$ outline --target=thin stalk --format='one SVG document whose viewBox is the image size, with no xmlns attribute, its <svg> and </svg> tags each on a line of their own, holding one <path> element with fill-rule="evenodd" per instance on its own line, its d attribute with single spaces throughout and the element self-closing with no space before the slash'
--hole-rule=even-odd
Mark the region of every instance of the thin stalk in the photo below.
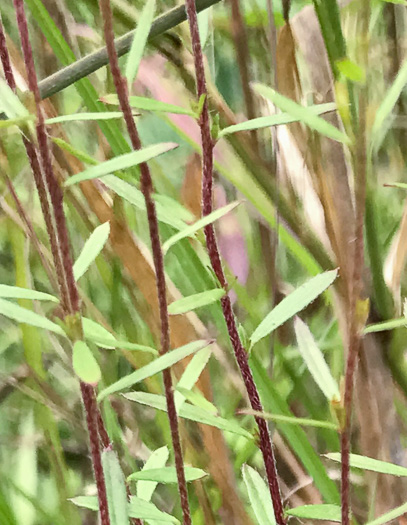
<svg viewBox="0 0 407 525">
<path fill-rule="evenodd" d="M 170 349 L 170 335 L 163 253 L 159 233 L 158 222 L 153 194 L 153 187 L 151 175 L 147 163 L 142 163 L 140 167 L 141 175 L 141 190 L 145 199 L 153 259 L 156 275 L 156 280 L 161 328 L 161 336 L 160 355 L 166 354 Z M 112 15 L 110 0 L 100 0 L 100 8 L 103 16 L 105 40 L 111 71 L 120 105 L 134 151 L 139 150 L 142 146 L 129 102 L 126 82 L 121 74 L 118 61 L 118 56 L 115 46 Z M 167 369 L 163 371 L 164 387 L 174 455 L 184 525 L 191 525 L 191 519 L 180 438 L 178 420 L 175 405 L 171 374 L 171 370 Z"/>
<path fill-rule="evenodd" d="M 213 150 L 214 144 L 211 134 L 203 56 L 200 41 L 195 0 L 186 0 L 186 7 L 190 30 L 195 68 L 198 99 L 205 97 L 202 112 L 199 119 L 201 134 L 203 159 L 202 198 L 202 214 L 206 216 L 212 212 L 213 162 Z M 248 362 L 248 357 L 240 339 L 229 295 L 225 294 L 221 301 L 222 309 L 233 350 L 245 384 L 249 399 L 253 410 L 262 410 L 262 405 Z M 268 483 L 277 524 L 282 525 L 286 524 L 277 473 L 275 459 L 268 427 L 264 419 L 255 417 L 259 430 L 260 448 L 263 455 Z M 208 252 L 212 267 L 222 287 L 227 291 L 228 285 L 223 269 L 213 225 L 211 224 L 204 228 Z"/>
<path fill-rule="evenodd" d="M 14 3 L 29 87 L 34 96 L 37 114 L 36 132 L 41 165 L 34 145 L 28 138 L 24 141 L 39 193 L 44 205 L 46 224 L 52 247 L 60 288 L 63 312 L 65 316 L 74 316 L 80 313 L 79 294 L 73 274 L 72 260 L 70 254 L 68 234 L 63 207 L 63 195 L 54 173 L 50 153 L 44 119 L 42 112 L 40 95 L 28 30 L 23 0 L 14 0 Z M 98 494 L 100 512 L 102 525 L 110 525 L 106 490 L 101 458 L 97 416 L 98 412 L 95 397 L 94 388 L 81 382 L 81 392 L 86 414 L 87 426 L 90 440 L 92 460 Z M 7 47 L 4 45 L 1 53 L 3 64 L 9 61 Z M 81 322 L 79 317 L 79 331 L 81 331 Z M 9 68 L 8 76 L 12 75 Z"/>
<path fill-rule="evenodd" d="M 350 307 L 349 322 L 349 335 L 348 352 L 345 375 L 344 397 L 343 401 L 345 418 L 341 433 L 341 505 L 342 525 L 350 525 L 350 443 L 355 375 L 359 353 L 362 345 L 362 337 L 363 329 L 366 319 L 361 316 L 358 307 L 362 298 L 364 259 L 364 225 L 366 205 L 367 163 L 366 117 L 367 109 L 367 87 L 361 87 L 358 103 L 358 121 L 353 123 L 357 130 L 354 146 L 351 153 L 355 177 L 355 207 L 356 211 L 354 252 L 353 261 L 354 266 L 352 280 L 349 287 L 349 301 Z M 360 61 L 367 69 L 368 61 L 368 29 L 370 8 L 368 0 L 364 0 L 361 9 L 360 19 L 361 29 L 359 33 L 361 41 L 360 47 L 361 53 Z"/>
</svg>

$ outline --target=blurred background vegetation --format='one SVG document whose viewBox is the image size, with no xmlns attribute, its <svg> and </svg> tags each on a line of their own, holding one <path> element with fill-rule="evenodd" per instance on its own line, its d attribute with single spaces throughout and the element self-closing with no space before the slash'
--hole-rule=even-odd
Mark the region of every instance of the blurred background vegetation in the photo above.
<svg viewBox="0 0 407 525">
<path fill-rule="evenodd" d="M 406 285 L 404 274 L 407 240 L 405 190 L 384 187 L 385 183 L 405 181 L 407 146 L 407 93 L 402 91 L 379 129 L 373 127 L 378 108 L 387 95 L 406 57 L 407 12 L 405 2 L 370 1 L 367 31 L 363 33 L 362 1 L 339 2 L 344 43 L 332 42 L 338 56 L 356 65 L 332 76 L 332 55 L 327 60 L 326 45 L 331 29 L 327 17 L 323 41 L 313 6 L 305 1 L 280 2 L 264 0 L 227 0 L 200 14 L 200 30 L 208 66 L 210 114 L 218 115 L 221 127 L 273 113 L 274 108 L 251 89 L 253 81 L 275 86 L 278 91 L 304 105 L 334 101 L 336 96 L 345 130 L 352 130 L 352 116 L 339 96 L 347 91 L 364 98 L 369 149 L 365 233 L 364 297 L 370 298 L 369 325 L 402 316 Z M 355 164 L 341 144 L 321 137 L 299 123 L 224 136 L 216 144 L 215 206 L 243 198 L 244 203 L 216 223 L 221 250 L 232 287 L 235 312 L 243 330 L 249 335 L 276 303 L 316 273 L 339 267 L 341 277 L 332 293 L 321 296 L 302 313 L 338 384 L 344 375 L 347 329 L 345 290 L 350 281 L 354 236 Z M 69 525 L 97 523 L 95 514 L 75 507 L 67 498 L 95 492 L 79 390 L 65 342 L 50 333 L 0 317 L 0 524 Z M 100 179 L 65 189 L 65 208 L 74 259 L 95 227 L 110 220 L 110 240 L 79 284 L 85 314 L 121 339 L 157 348 L 159 333 L 156 292 L 145 213 L 109 190 Z M 366 335 L 358 368 L 352 441 L 355 453 L 406 465 L 407 385 L 405 327 Z M 55 281 L 45 226 L 19 134 L 0 129 L 0 282 L 52 293 Z M 181 430 L 186 464 L 204 468 L 211 475 L 188 486 L 194 523 L 250 524 L 255 522 L 240 470 L 245 462 L 262 471 L 262 458 L 255 441 L 182 419 Z M 318 388 L 299 353 L 292 324 L 288 322 L 254 347 L 250 361 L 266 412 L 334 422 L 329 404 Z M 191 116 L 142 111 L 137 120 L 143 145 L 175 141 L 180 147 L 150 162 L 158 201 L 167 213 L 200 215 L 199 127 Z M 271 424 L 284 499 L 288 506 L 339 502 L 338 465 L 321 457 L 340 448 L 336 431 L 277 422 Z M 253 416 L 236 414 L 249 406 L 230 346 L 219 303 L 171 319 L 173 349 L 195 339 L 216 338 L 212 356 L 196 388 L 216 406 L 219 414 L 253 431 Z M 63 49 L 49 36 L 55 31 L 42 8 L 46 9 L 77 59 L 103 46 L 102 22 L 97 0 L 26 0 L 26 5 L 38 76 L 41 80 L 68 64 Z M 149 42 L 131 93 L 186 107 L 196 99 L 189 29 L 185 22 Z M 102 402 L 103 416 L 126 475 L 140 469 L 153 451 L 171 442 L 166 414 L 115 396 Z M 165 259 L 170 300 L 215 288 L 214 279 L 200 233 L 195 240 L 184 239 L 172 248 Z M 99 161 L 128 151 L 128 138 L 121 121 L 63 123 L 50 128 L 50 134 Z M 358 471 L 352 474 L 354 514 L 362 524 L 405 502 L 405 483 L 396 478 Z M 71 86 L 44 102 L 46 117 L 95 110 L 90 104 L 114 89 L 109 70 L 104 66 L 79 85 Z M 97 354 L 105 387 L 151 360 L 149 354 L 101 349 Z M 27 89 L 12 1 L 5 0 L 0 8 L 20 91 Z M 112 0 L 116 37 L 135 29 L 144 1 Z M 54 166 L 61 180 L 84 169 L 84 163 L 53 142 Z M 179 518 L 176 485 L 159 485 L 154 498 L 157 507 Z M 163 394 L 161 376 L 154 376 L 137 385 L 136 390 Z M 54 318 L 57 313 L 45 304 L 20 299 L 21 305 Z M 157 1 L 157 16 L 179 4 Z M 369 41 L 368 61 L 359 58 L 364 37 Z M 162 221 L 160 231 L 164 241 L 175 231 Z M 15 188 L 25 216 L 11 196 L 9 180 Z M 174 377 L 180 377 L 186 363 L 174 366 Z M 338 126 L 336 113 L 326 117 Z"/>
</svg>

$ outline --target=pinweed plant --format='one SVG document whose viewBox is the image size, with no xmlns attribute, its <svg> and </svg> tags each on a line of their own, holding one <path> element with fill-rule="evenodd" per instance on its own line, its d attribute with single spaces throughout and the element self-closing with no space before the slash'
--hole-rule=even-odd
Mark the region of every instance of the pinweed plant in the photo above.
<svg viewBox="0 0 407 525">
<path fill-rule="evenodd" d="M 402 524 L 407 520 L 406 398 L 407 390 L 405 289 L 406 231 L 405 189 L 407 96 L 406 7 L 402 0 L 290 1 L 187 0 L 172 6 L 168 2 L 112 0 L 12 0 L 0 5 L 0 176 L 0 403 L 1 438 L 0 523 L 14 525 L 135 525 L 164 523 L 246 525 L 285 525 L 289 523 Z"/>
</svg>

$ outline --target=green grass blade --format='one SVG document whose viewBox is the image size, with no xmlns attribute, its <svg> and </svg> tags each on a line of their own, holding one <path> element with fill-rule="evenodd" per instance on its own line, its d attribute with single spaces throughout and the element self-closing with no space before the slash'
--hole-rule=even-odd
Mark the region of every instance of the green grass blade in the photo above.
<svg viewBox="0 0 407 525">
<path fill-rule="evenodd" d="M 328 521 L 341 522 L 341 510 L 340 506 L 336 505 L 328 504 L 316 504 L 314 505 L 307 505 L 301 506 L 286 510 L 286 514 L 290 516 L 296 517 L 302 519 L 321 520 Z"/>
<path fill-rule="evenodd" d="M 391 463 L 364 456 L 359 455 L 355 454 L 350 454 L 350 466 L 353 467 L 376 472 L 386 474 L 403 477 L 407 477 L 407 468 Z M 328 458 L 336 462 L 341 462 L 341 455 L 338 453 L 331 453 L 324 455 Z"/>
<path fill-rule="evenodd" d="M 334 281 L 338 274 L 338 270 L 332 270 L 318 275 L 312 278 L 289 295 L 282 300 L 265 318 L 258 326 L 250 337 L 251 344 L 252 346 L 269 334 L 282 324 L 302 310 L 307 306 L 328 288 Z"/>
<path fill-rule="evenodd" d="M 133 167 L 150 160 L 177 147 L 177 144 L 171 143 L 160 143 L 162 144 L 157 144 L 113 158 L 97 165 L 89 168 L 80 173 L 71 176 L 64 184 L 66 187 L 88 180 L 105 176 L 114 172 Z"/>
<path fill-rule="evenodd" d="M 21 288 L 17 286 L 12 286 L 0 284 L 0 298 L 11 299 L 9 298 L 22 299 L 27 299 L 44 301 L 59 302 L 58 298 L 50 294 L 36 291 L 25 288 Z"/>
<path fill-rule="evenodd" d="M 141 471 L 133 473 L 126 479 L 129 481 L 136 481 L 140 480 L 145 481 L 150 481 L 158 483 L 168 484 L 177 483 L 178 481 L 175 467 L 162 467 L 160 468 L 144 469 Z M 187 482 L 195 481 L 204 477 L 208 474 L 201 469 L 192 467 L 185 467 L 185 477 Z"/>
<path fill-rule="evenodd" d="M 108 503 L 109 516 L 110 520 L 110 525 L 129 525 L 128 506 L 127 495 L 125 481 L 116 453 L 111 449 L 105 449 L 102 454 L 102 459 L 103 473 L 105 478 L 106 492 Z"/>
<path fill-rule="evenodd" d="M 243 481 L 244 480 L 249 497 L 250 503 L 259 525 L 274 525 L 276 524 L 272 502 L 270 496 L 269 490 L 260 474 L 250 466 L 244 465 L 242 468 Z"/>
<path fill-rule="evenodd" d="M 187 366 L 177 384 L 177 388 L 191 390 L 198 380 L 201 374 L 208 362 L 212 353 L 212 348 L 209 346 L 193 356 L 193 357 Z M 185 400 L 185 396 L 182 395 L 181 390 L 175 392 L 174 398 L 177 411 L 179 411 Z"/>
<path fill-rule="evenodd" d="M 329 138 L 345 144 L 350 144 L 351 142 L 350 138 L 343 132 L 311 111 L 306 107 L 296 103 L 296 102 L 278 93 L 278 92 L 271 88 L 262 84 L 254 84 L 254 89 L 261 95 L 275 104 L 278 108 L 287 113 L 312 129 Z"/>
<path fill-rule="evenodd" d="M 182 114 L 197 118 L 196 113 L 190 109 L 152 99 L 151 98 L 136 96 L 130 96 L 129 99 L 130 106 L 137 109 L 154 112 L 177 114 Z M 118 95 L 114 94 L 108 94 L 100 97 L 100 101 L 109 105 L 119 105 Z"/>
<path fill-rule="evenodd" d="M 20 323 L 23 323 L 34 326 L 38 328 L 42 328 L 60 335 L 66 335 L 62 328 L 45 317 L 25 308 L 0 298 L 0 315 L 3 315 Z"/>
<path fill-rule="evenodd" d="M 78 281 L 82 275 L 86 272 L 89 267 L 100 253 L 108 239 L 110 232 L 110 223 L 106 222 L 95 229 L 87 240 L 79 256 L 73 266 L 73 271 L 75 280 Z"/>
<path fill-rule="evenodd" d="M 241 123 L 226 127 L 219 132 L 218 137 L 219 138 L 232 133 L 254 130 L 269 127 L 287 124 L 300 121 L 301 120 L 287 113 L 281 113 L 265 117 L 261 117 L 249 120 Z M 327 103 L 307 107 L 308 111 L 309 111 L 316 115 L 322 114 L 336 110 L 336 103 Z"/>
<path fill-rule="evenodd" d="M 174 315 L 182 314 L 196 309 L 213 303 L 217 301 L 222 298 L 225 294 L 225 290 L 217 288 L 212 290 L 207 290 L 207 291 L 182 298 L 169 304 L 168 309 L 169 314 Z"/>
<path fill-rule="evenodd" d="M 318 347 L 308 327 L 299 317 L 294 320 L 294 327 L 299 350 L 305 362 L 310 373 L 325 396 L 330 402 L 334 400 L 340 401 L 340 394 L 338 385 L 333 377 L 321 351 Z"/>
<path fill-rule="evenodd" d="M 124 114 L 120 111 L 116 112 L 107 112 L 87 112 L 64 115 L 47 119 L 44 121 L 48 125 L 59 124 L 69 122 L 88 121 L 109 120 L 122 119 Z"/>
<path fill-rule="evenodd" d="M 187 237 L 191 237 L 198 231 L 206 226 L 223 217 L 238 206 L 240 203 L 240 201 L 236 201 L 216 210 L 195 222 L 195 223 L 187 227 L 183 230 L 177 233 L 173 236 L 168 239 L 163 245 L 163 250 L 165 254 L 169 249 L 177 242 Z"/>
<path fill-rule="evenodd" d="M 77 376 L 84 382 L 93 386 L 96 386 L 99 382 L 101 378 L 101 371 L 99 365 L 87 344 L 83 341 L 76 341 L 73 347 L 73 356 L 72 358 L 73 368 Z"/>
<path fill-rule="evenodd" d="M 199 340 L 187 344 L 161 356 L 147 365 L 124 377 L 114 383 L 99 393 L 98 398 L 99 402 L 108 395 L 112 394 L 131 387 L 135 384 L 166 369 L 188 356 L 208 346 L 208 345 L 212 343 L 204 340 Z"/>
<path fill-rule="evenodd" d="M 180 409 L 177 416 L 193 421 L 213 426 L 222 430 L 246 437 L 248 439 L 252 440 L 253 436 L 234 421 L 230 421 L 219 416 L 215 416 L 199 407 L 198 407 L 185 403 Z M 142 392 L 133 392 L 126 394 L 122 394 L 125 398 L 162 411 L 167 411 L 166 400 L 164 396 Z"/>
<path fill-rule="evenodd" d="M 400 506 L 388 512 L 377 518 L 372 521 L 370 521 L 365 525 L 383 525 L 391 522 L 399 517 L 404 515 L 407 511 L 407 503 L 405 503 Z"/>
<path fill-rule="evenodd" d="M 169 451 L 167 445 L 152 452 L 150 456 L 145 463 L 143 469 L 140 471 L 142 472 L 149 469 L 154 469 L 164 467 L 168 459 L 169 455 Z M 142 499 L 146 501 L 150 501 L 157 485 L 157 482 L 151 481 L 145 481 L 139 480 L 137 483 L 137 497 Z"/>
<path fill-rule="evenodd" d="M 125 70 L 125 76 L 129 87 L 133 83 L 137 76 L 139 65 L 143 56 L 148 37 L 154 17 L 156 6 L 155 0 L 148 0 L 144 6 L 138 21 L 137 27 L 134 33 L 133 41 L 127 58 Z"/>
</svg>

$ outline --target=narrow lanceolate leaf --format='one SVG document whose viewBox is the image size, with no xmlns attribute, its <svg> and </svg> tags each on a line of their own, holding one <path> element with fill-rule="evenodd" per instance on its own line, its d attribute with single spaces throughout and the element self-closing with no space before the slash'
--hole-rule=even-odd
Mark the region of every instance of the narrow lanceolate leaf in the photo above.
<svg viewBox="0 0 407 525">
<path fill-rule="evenodd" d="M 82 325 L 85 339 L 94 343 L 103 348 L 111 349 L 115 348 L 114 343 L 115 345 L 116 340 L 114 336 L 105 328 L 98 323 L 92 320 L 82 316 Z"/>
<path fill-rule="evenodd" d="M 279 113 L 279 114 L 256 118 L 241 123 L 226 127 L 219 132 L 218 138 L 229 134 L 243 131 L 247 131 L 287 124 L 302 120 L 287 113 Z M 323 113 L 331 112 L 336 110 L 336 103 L 326 103 L 312 106 L 307 106 L 307 110 L 316 115 L 325 114 Z"/>
<path fill-rule="evenodd" d="M 98 399 L 99 402 L 108 395 L 131 387 L 135 384 L 168 368 L 188 356 L 208 346 L 211 342 L 202 340 L 198 340 L 178 348 L 161 356 L 147 365 L 124 377 L 100 392 Z"/>
<path fill-rule="evenodd" d="M 129 342 L 124 340 L 119 340 L 115 339 L 113 340 L 107 339 L 105 340 L 101 338 L 97 338 L 97 339 L 93 341 L 97 346 L 108 349 L 117 349 L 131 351 L 139 351 L 147 353 L 150 353 L 154 355 L 158 355 L 158 351 L 152 347 L 147 346 Z"/>
<path fill-rule="evenodd" d="M 0 298 L 0 315 L 3 315 L 20 323 L 25 323 L 36 327 L 45 329 L 60 335 L 66 335 L 62 328 L 45 317 L 11 302 Z"/>
<path fill-rule="evenodd" d="M 178 412 L 178 415 L 186 419 L 216 427 L 222 430 L 246 437 L 248 439 L 253 439 L 253 436 L 239 425 L 233 421 L 228 420 L 219 416 L 215 416 L 212 414 L 201 408 L 185 403 Z M 125 398 L 162 411 L 167 411 L 166 401 L 165 396 L 141 392 L 133 392 L 126 394 L 122 394 Z"/>
<path fill-rule="evenodd" d="M 152 99 L 144 97 L 134 96 L 129 97 L 130 106 L 134 108 L 147 111 L 176 114 L 183 114 L 188 115 L 194 117 L 198 117 L 191 109 L 185 108 L 167 103 Z M 112 105 L 119 105 L 118 96 L 115 94 L 107 94 L 99 99 L 104 103 Z"/>
<path fill-rule="evenodd" d="M 85 181 L 105 176 L 114 172 L 132 167 L 148 161 L 177 147 L 177 144 L 173 143 L 161 143 L 128 153 L 111 159 L 87 169 L 82 172 L 72 176 L 65 182 L 65 186 L 70 186 Z"/>
<path fill-rule="evenodd" d="M 163 245 L 163 251 L 167 252 L 171 246 L 172 246 L 177 242 L 182 239 L 193 236 L 199 230 L 208 225 L 221 218 L 238 206 L 240 203 L 240 201 L 236 201 L 214 211 L 208 215 L 200 219 L 196 222 L 169 238 Z"/>
<path fill-rule="evenodd" d="M 378 518 L 374 519 L 373 521 L 369 521 L 366 525 L 382 525 L 390 523 L 397 518 L 404 515 L 407 511 L 407 503 L 405 503 L 400 506 L 391 510 L 391 511 L 387 512 Z"/>
<path fill-rule="evenodd" d="M 385 96 L 376 112 L 375 119 L 373 124 L 371 133 L 372 145 L 377 148 L 381 141 L 384 137 L 389 127 L 388 121 L 390 117 L 395 105 L 407 83 L 407 60 L 405 60 L 400 69 L 392 85 L 387 91 Z"/>
<path fill-rule="evenodd" d="M 129 525 L 127 495 L 125 481 L 116 453 L 112 449 L 103 450 L 102 457 L 103 472 L 105 479 L 106 491 L 108 503 L 109 516 L 110 520 L 110 525 Z"/>
<path fill-rule="evenodd" d="M 345 144 L 350 144 L 351 142 L 350 138 L 343 132 L 311 111 L 306 107 L 298 104 L 294 101 L 282 95 L 270 87 L 260 84 L 254 84 L 254 89 L 264 97 L 272 102 L 281 110 L 287 113 L 312 129 L 329 138 Z"/>
<path fill-rule="evenodd" d="M 214 405 L 209 401 L 198 391 L 198 392 L 178 386 L 177 385 L 176 390 L 182 394 L 185 398 L 188 401 L 192 404 L 205 410 L 209 413 L 216 415 L 218 411 L 215 405 Z"/>
<path fill-rule="evenodd" d="M 207 347 L 194 356 L 189 363 L 183 373 L 177 385 L 177 388 L 191 390 L 199 378 L 210 358 L 212 351 L 212 347 Z M 185 401 L 185 396 L 182 395 L 181 390 L 175 392 L 174 398 L 177 411 L 177 413 Z"/>
<path fill-rule="evenodd" d="M 174 517 L 161 511 L 153 504 L 134 496 L 131 496 L 128 506 L 128 516 L 131 518 L 136 518 L 144 520 L 157 520 L 164 523 L 172 523 L 178 525 L 180 522 Z M 79 496 L 69 500 L 77 506 L 96 511 L 99 509 L 97 496 Z"/>
<path fill-rule="evenodd" d="M 258 472 L 248 465 L 244 465 L 242 468 L 243 477 L 249 497 L 250 503 L 259 525 L 274 525 L 276 524 L 273 507 L 269 491 L 264 481 Z"/>
<path fill-rule="evenodd" d="M 292 416 L 288 416 L 279 414 L 272 414 L 265 412 L 261 412 L 250 409 L 242 409 L 244 410 L 239 410 L 238 414 L 244 414 L 251 415 L 279 423 L 286 423 L 294 425 L 302 426 L 306 426 L 320 428 L 325 428 L 337 431 L 339 427 L 335 424 L 330 422 L 311 419 L 305 418 L 300 418 Z"/>
<path fill-rule="evenodd" d="M 340 506 L 335 505 L 331 504 L 318 504 L 314 505 L 308 505 L 297 507 L 291 509 L 287 509 L 286 512 L 287 515 L 296 517 L 304 519 L 319 520 L 338 522 L 341 522 L 341 510 Z"/>
<path fill-rule="evenodd" d="M 76 281 L 83 275 L 102 250 L 109 236 L 110 230 L 110 223 L 106 222 L 95 229 L 86 242 L 78 258 L 75 262 L 73 266 L 74 277 Z"/>
<path fill-rule="evenodd" d="M 178 483 L 177 475 L 175 467 L 160 467 L 162 468 L 148 469 L 143 469 L 142 471 L 136 472 L 127 477 L 128 480 L 138 480 L 149 481 L 166 484 L 174 483 Z M 201 469 L 190 467 L 185 467 L 185 477 L 187 482 L 198 480 L 207 475 L 207 473 Z"/>
<path fill-rule="evenodd" d="M 101 372 L 100 367 L 90 349 L 84 341 L 76 341 L 73 348 L 73 367 L 76 374 L 80 379 L 82 381 L 88 384 L 95 386 L 97 385 L 101 378 Z"/>
<path fill-rule="evenodd" d="M 386 321 L 374 324 L 368 325 L 365 327 L 363 333 L 365 334 L 384 331 L 391 330 L 402 327 L 407 325 L 407 319 L 404 317 L 401 318 L 393 319 L 389 321 Z"/>
<path fill-rule="evenodd" d="M 155 0 L 148 0 L 143 9 L 139 18 L 136 30 L 135 29 L 133 40 L 126 63 L 125 74 L 129 87 L 136 78 L 140 62 L 144 53 L 148 35 L 153 21 L 156 7 Z"/>
<path fill-rule="evenodd" d="M 269 334 L 274 330 L 306 307 L 331 285 L 337 277 L 338 270 L 332 270 L 318 275 L 312 278 L 281 301 L 265 318 L 257 327 L 250 338 L 252 346 Z"/>
<path fill-rule="evenodd" d="M 0 113 L 5 113 L 8 118 L 12 119 L 28 117 L 29 113 L 24 105 L 10 87 L 9 87 L 4 79 L 0 78 Z"/>
<path fill-rule="evenodd" d="M 120 110 L 116 112 L 96 112 L 98 113 L 88 112 L 78 113 L 66 115 L 62 115 L 57 117 L 46 119 L 45 123 L 48 125 L 65 123 L 66 122 L 89 121 L 110 120 L 123 118 L 123 114 Z"/>
<path fill-rule="evenodd" d="M 164 467 L 168 459 L 169 455 L 169 451 L 167 445 L 152 452 L 150 456 L 147 460 L 141 472 L 145 470 L 154 469 Z M 139 480 L 137 483 L 137 497 L 142 499 L 146 501 L 150 501 L 157 485 L 157 482 L 151 481 L 145 481 Z"/>
<path fill-rule="evenodd" d="M 222 298 L 225 294 L 225 290 L 217 288 L 182 298 L 172 303 L 168 306 L 168 310 L 169 314 L 173 315 L 182 314 L 196 309 L 213 303 L 217 301 Z"/>
<path fill-rule="evenodd" d="M 103 180 L 104 184 L 118 195 L 139 209 L 145 211 L 145 200 L 140 190 L 139 190 L 134 186 L 116 176 L 108 175 Z M 186 226 L 182 216 L 175 211 L 174 208 L 170 211 L 168 206 L 164 206 L 161 202 L 156 201 L 156 208 L 158 220 L 173 227 L 178 230 L 183 230 Z"/>
<path fill-rule="evenodd" d="M 306 324 L 301 319 L 297 318 L 294 321 L 294 326 L 299 350 L 305 362 L 310 373 L 325 396 L 330 402 L 334 400 L 339 401 L 340 397 L 339 389 L 337 383 L 333 377 L 321 351 L 318 347 L 314 339 L 312 334 Z"/>
<path fill-rule="evenodd" d="M 407 468 L 398 465 L 359 455 L 351 454 L 350 457 L 350 466 L 353 467 L 376 472 L 386 474 L 397 476 L 406 477 L 407 475 Z M 330 459 L 337 462 L 341 462 L 341 455 L 338 453 L 329 453 L 324 456 Z"/>
<path fill-rule="evenodd" d="M 0 284 L 0 298 L 4 298 L 23 299 L 27 299 L 45 301 L 59 302 L 58 298 L 52 295 L 45 293 L 16 286 L 12 286 Z"/>
</svg>

